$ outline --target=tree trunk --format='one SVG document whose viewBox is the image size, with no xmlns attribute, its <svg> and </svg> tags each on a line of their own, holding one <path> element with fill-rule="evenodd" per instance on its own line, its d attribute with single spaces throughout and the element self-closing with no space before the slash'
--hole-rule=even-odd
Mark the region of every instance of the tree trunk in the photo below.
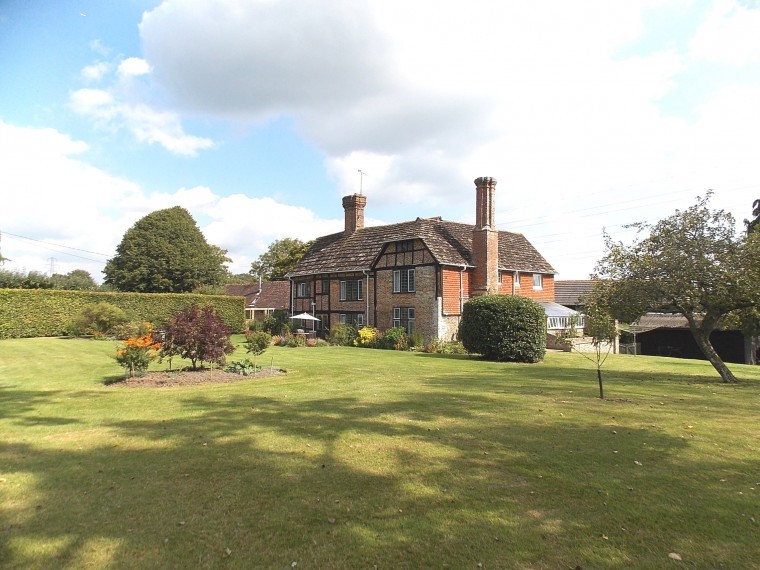
<svg viewBox="0 0 760 570">
<path fill-rule="evenodd" d="M 599 388 L 600 399 L 604 399 L 603 389 L 602 376 L 601 369 L 602 368 L 598 367 L 597 372 Z"/>
<path fill-rule="evenodd" d="M 745 334 L 744 337 L 745 364 L 753 365 L 757 365 L 757 357 L 756 357 L 758 346 L 758 337 Z"/>
<path fill-rule="evenodd" d="M 720 375 L 724 383 L 736 383 L 739 382 L 719 356 L 713 347 L 709 339 L 712 330 L 692 329 L 693 336 L 697 344 L 705 356 Z"/>
</svg>

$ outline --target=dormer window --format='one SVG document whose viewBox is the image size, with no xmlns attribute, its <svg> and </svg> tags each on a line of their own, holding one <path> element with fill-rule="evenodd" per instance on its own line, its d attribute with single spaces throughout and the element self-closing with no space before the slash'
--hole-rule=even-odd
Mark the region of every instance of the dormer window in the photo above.
<svg viewBox="0 0 760 570">
<path fill-rule="evenodd" d="M 414 250 L 414 240 L 405 240 L 397 242 L 396 251 L 400 253 L 401 252 L 409 252 Z"/>
</svg>

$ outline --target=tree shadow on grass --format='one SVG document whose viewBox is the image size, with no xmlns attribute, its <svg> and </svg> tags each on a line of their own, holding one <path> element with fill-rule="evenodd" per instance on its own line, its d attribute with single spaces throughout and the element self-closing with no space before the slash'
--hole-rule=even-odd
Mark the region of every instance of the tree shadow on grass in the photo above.
<svg viewBox="0 0 760 570">
<path fill-rule="evenodd" d="M 298 567 L 474 567 L 654 567 L 666 564 L 668 552 L 679 550 L 685 561 L 704 567 L 745 566 L 760 556 L 752 529 L 739 515 L 747 511 L 750 498 L 736 493 L 760 469 L 760 461 L 741 462 L 689 455 L 689 442 L 656 429 L 619 428 L 524 413 L 538 400 L 528 400 L 510 415 L 509 398 L 475 393 L 461 385 L 413 392 L 382 401 L 347 396 L 289 400 L 252 395 L 204 393 L 181 397 L 186 413 L 181 417 L 136 419 L 110 422 L 109 428 L 123 437 L 91 449 L 41 448 L 29 443 L 0 443 L 0 459 L 7 485 L 18 488 L 16 477 L 33 476 L 30 493 L 5 500 L 0 515 L 0 566 L 27 568 L 105 566 L 117 568 L 176 567 Z M 721 487 L 713 482 L 728 477 L 728 485 Z"/>
</svg>

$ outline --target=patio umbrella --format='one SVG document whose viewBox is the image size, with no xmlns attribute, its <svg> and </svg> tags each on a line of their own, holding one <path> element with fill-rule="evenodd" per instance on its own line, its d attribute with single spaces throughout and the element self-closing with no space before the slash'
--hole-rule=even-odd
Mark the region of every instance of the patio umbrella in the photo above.
<svg viewBox="0 0 760 570">
<path fill-rule="evenodd" d="M 311 320 L 312 321 L 319 321 L 321 320 L 317 318 L 305 312 L 300 314 L 288 317 L 291 319 Z"/>
</svg>

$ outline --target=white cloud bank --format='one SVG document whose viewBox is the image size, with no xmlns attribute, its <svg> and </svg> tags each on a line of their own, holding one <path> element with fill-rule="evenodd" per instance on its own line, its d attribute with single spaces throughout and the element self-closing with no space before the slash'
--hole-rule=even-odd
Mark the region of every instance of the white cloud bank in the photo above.
<svg viewBox="0 0 760 570">
<path fill-rule="evenodd" d="M 325 156 L 325 168 L 337 178 L 340 194 L 356 191 L 359 167 L 369 173 L 363 188 L 372 205 L 416 203 L 421 215 L 443 214 L 472 222 L 473 178 L 483 175 L 498 177 L 497 220 L 506 228 L 524 232 L 565 277 L 584 277 L 601 253 L 601 228 L 644 219 L 659 219 L 713 187 L 716 205 L 747 217 L 752 201 L 760 195 L 760 113 L 760 42 L 760 12 L 755 1 L 715 0 L 708 9 L 687 0 L 591 0 L 584 2 L 467 2 L 381 0 L 362 2 L 339 0 L 168 0 L 144 15 L 139 27 L 143 48 L 141 56 L 86 67 L 82 77 L 103 84 L 72 91 L 71 108 L 107 130 L 127 130 L 139 141 L 164 147 L 172 153 L 192 157 L 215 144 L 209 138 L 185 133 L 181 119 L 192 116 L 250 126 L 284 116 Z M 183 191 L 204 202 L 211 241 L 233 251 L 240 236 L 262 247 L 280 235 L 247 235 L 253 218 L 265 225 L 273 214 L 295 220 L 287 229 L 300 228 L 306 238 L 324 233 L 337 222 L 316 220 L 307 210 L 287 207 L 265 198 L 217 197 L 212 188 L 194 188 L 167 194 L 166 201 Z M 61 162 L 81 164 L 64 148 Z"/>
<path fill-rule="evenodd" d="M 285 237 L 313 238 L 315 231 L 322 234 L 340 231 L 342 219 L 326 220 L 318 219 L 308 209 L 279 203 L 269 198 L 251 198 L 240 195 L 222 197 L 205 187 L 182 188 L 170 193 L 152 193 L 127 180 L 117 178 L 86 163 L 88 145 L 52 129 L 21 128 L 0 121 L 0 153 L 4 158 L 4 166 L 0 171 L 0 185 L 6 192 L 0 214 L 0 253 L 11 260 L 3 267 L 16 270 L 48 272 L 52 263 L 56 273 L 65 273 L 80 268 L 88 271 L 99 281 L 105 261 L 112 256 L 125 231 L 144 215 L 156 210 L 181 205 L 191 212 L 209 242 L 228 250 L 233 262 L 229 268 L 236 273 L 248 272 L 251 263 L 275 240 Z M 286 227 L 280 222 L 290 220 Z"/>
<path fill-rule="evenodd" d="M 281 0 L 209 0 L 190 3 L 168 0 L 144 15 L 140 30 L 145 56 L 154 68 L 154 77 L 187 111 L 255 123 L 283 115 L 294 118 L 300 131 L 326 155 L 326 168 L 339 179 L 341 193 L 357 189 L 357 168 L 369 172 L 364 191 L 377 204 L 413 202 L 445 209 L 455 202 L 464 221 L 471 221 L 472 179 L 483 174 L 499 178 L 499 219 L 508 227 L 529 228 L 538 216 L 555 221 L 540 228 L 534 242 L 565 275 L 580 276 L 592 270 L 589 261 L 601 253 L 601 226 L 662 217 L 712 187 L 716 190 L 715 205 L 737 212 L 747 211 L 758 189 L 760 144 L 756 101 L 760 99 L 760 10 L 749 1 L 719 0 L 693 25 L 681 16 L 701 8 L 685 0 L 494 3 L 489 0 L 459 2 L 385 0 L 372 2 Z M 631 204 L 583 223 L 584 211 L 604 203 Z M 706 65 L 731 65 L 731 74 L 702 72 Z M 651 21 L 668 30 L 667 38 L 650 35 Z M 678 203 L 656 201 L 657 196 L 679 194 Z M 568 233 L 561 244 L 554 238 L 557 228 Z"/>
</svg>

